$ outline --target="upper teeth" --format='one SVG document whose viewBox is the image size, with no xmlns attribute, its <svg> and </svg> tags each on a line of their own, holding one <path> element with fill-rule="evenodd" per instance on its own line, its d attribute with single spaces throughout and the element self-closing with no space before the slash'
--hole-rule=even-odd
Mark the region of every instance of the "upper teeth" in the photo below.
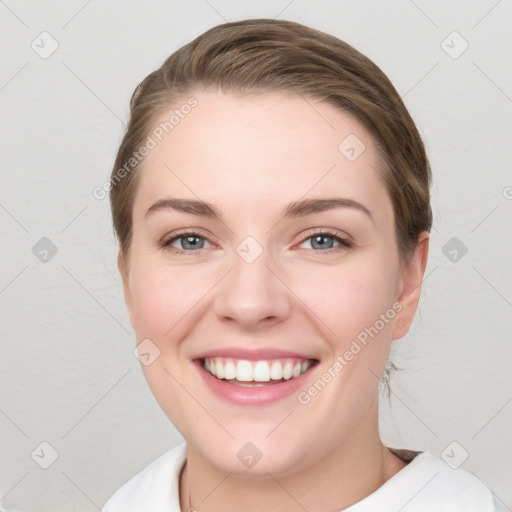
<svg viewBox="0 0 512 512">
<path fill-rule="evenodd" d="M 297 377 L 308 370 L 313 363 L 313 360 L 298 359 L 262 360 L 257 361 L 241 360 L 217 357 L 213 357 L 204 359 L 204 369 L 217 378 L 230 380 L 235 379 L 242 382 L 248 382 L 252 381 L 261 382 L 267 382 L 271 380 L 279 380 L 283 379 L 288 380 L 292 378 Z"/>
</svg>

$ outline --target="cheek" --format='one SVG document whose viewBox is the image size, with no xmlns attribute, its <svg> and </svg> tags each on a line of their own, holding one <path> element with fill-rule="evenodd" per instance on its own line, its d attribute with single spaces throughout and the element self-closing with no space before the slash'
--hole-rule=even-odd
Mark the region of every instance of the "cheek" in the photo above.
<svg viewBox="0 0 512 512">
<path fill-rule="evenodd" d="M 185 315 L 187 308 L 187 302 L 190 298 L 190 294 L 184 283 L 180 281 L 179 276 L 156 268 L 152 271 L 141 272 L 134 280 L 132 291 L 133 295 L 133 306 L 136 323 L 137 336 L 161 339 L 178 322 L 179 318 Z"/>
<path fill-rule="evenodd" d="M 172 268 L 153 261 L 149 258 L 140 260 L 132 276 L 132 292 L 136 334 L 138 343 L 147 338 L 151 340 L 160 350 L 158 357 L 149 365 L 143 365 L 142 369 L 148 384 L 160 405 L 169 418 L 179 430 L 188 431 L 187 422 L 194 420 L 190 416 L 192 412 L 187 404 L 188 395 L 184 395 L 179 383 L 183 381 L 183 372 L 187 369 L 180 363 L 182 357 L 180 340 L 187 335 L 189 327 L 187 323 L 189 313 L 192 318 L 195 313 L 194 307 L 205 292 L 202 288 L 207 285 L 200 279 L 191 279 L 198 276 L 182 268 Z"/>
<path fill-rule="evenodd" d="M 218 273 L 210 268 L 198 266 L 174 265 L 162 264 L 161 259 L 149 257 L 141 258 L 132 277 L 132 283 L 133 311 L 136 324 L 137 338 L 146 337 L 153 339 L 159 345 L 172 339 L 180 337 L 182 329 L 187 329 L 187 320 L 196 316 L 207 301 L 206 297 L 209 291 L 218 279 Z"/>
<path fill-rule="evenodd" d="M 377 324 L 380 335 L 390 334 L 395 312 L 392 307 L 396 299 L 399 274 L 397 260 L 375 256 L 371 258 L 354 259 L 350 264 L 326 267 L 309 268 L 307 279 L 295 277 L 297 286 L 294 290 L 319 318 L 325 326 L 328 336 L 337 352 L 366 329 Z M 378 320 L 388 312 L 384 325 Z"/>
</svg>

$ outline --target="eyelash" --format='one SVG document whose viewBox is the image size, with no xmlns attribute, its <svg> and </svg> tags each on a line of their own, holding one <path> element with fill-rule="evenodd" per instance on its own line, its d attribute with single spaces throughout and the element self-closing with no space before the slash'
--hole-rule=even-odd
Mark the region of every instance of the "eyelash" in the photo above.
<svg viewBox="0 0 512 512">
<path fill-rule="evenodd" d="M 319 235 L 326 236 L 332 238 L 339 243 L 340 246 L 329 249 L 316 251 L 312 249 L 315 252 L 321 254 L 330 254 L 338 251 L 344 249 L 353 249 L 353 243 L 347 238 L 340 235 L 335 231 L 327 229 L 318 229 L 312 233 L 301 242 L 302 243 L 314 237 Z"/>
<path fill-rule="evenodd" d="M 191 230 L 193 231 L 188 231 L 180 232 L 168 239 L 164 239 L 160 244 L 161 248 L 168 250 L 176 254 L 184 254 L 195 255 L 202 249 L 192 250 L 188 250 L 188 251 L 180 249 L 173 247 L 171 247 L 171 243 L 181 238 L 185 238 L 188 236 L 194 236 L 205 239 L 205 240 L 209 241 L 208 239 L 198 232 Z"/>
<path fill-rule="evenodd" d="M 341 236 L 335 232 L 328 229 L 318 229 L 302 240 L 301 244 L 308 240 L 320 235 L 326 236 L 332 238 L 339 243 L 338 247 L 322 250 L 316 250 L 312 249 L 315 253 L 324 254 L 331 254 L 342 249 L 353 249 L 353 243 L 347 238 Z M 181 238 L 185 238 L 188 236 L 194 236 L 206 240 L 211 243 L 208 239 L 199 232 L 191 230 L 175 234 L 170 238 L 162 240 L 159 244 L 161 248 L 168 250 L 176 254 L 186 254 L 194 256 L 203 249 L 187 250 L 179 249 L 171 246 L 172 243 Z"/>
</svg>

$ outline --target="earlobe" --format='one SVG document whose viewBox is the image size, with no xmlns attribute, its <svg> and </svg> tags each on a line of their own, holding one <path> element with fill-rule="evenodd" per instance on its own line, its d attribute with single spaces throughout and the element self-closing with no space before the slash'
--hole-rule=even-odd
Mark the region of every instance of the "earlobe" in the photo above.
<svg viewBox="0 0 512 512">
<path fill-rule="evenodd" d="M 397 302 L 402 303 L 402 309 L 397 317 L 394 325 L 392 339 L 398 339 L 406 335 L 412 323 L 416 313 L 421 293 L 421 286 L 425 271 L 428 257 L 429 239 L 429 233 L 425 231 L 419 235 L 417 244 L 409 261 L 402 271 L 402 281 L 403 287 Z"/>
<path fill-rule="evenodd" d="M 117 261 L 118 265 L 118 268 L 122 278 L 124 294 L 125 302 L 129 315 L 131 324 L 135 329 L 134 322 L 134 318 L 132 304 L 132 299 L 131 292 L 128 275 L 128 269 L 126 259 L 122 251 L 119 250 Z"/>
</svg>

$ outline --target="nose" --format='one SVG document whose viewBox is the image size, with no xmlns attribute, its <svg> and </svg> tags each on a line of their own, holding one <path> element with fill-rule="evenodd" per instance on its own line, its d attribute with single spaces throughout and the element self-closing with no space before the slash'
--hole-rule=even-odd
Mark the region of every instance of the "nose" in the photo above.
<svg viewBox="0 0 512 512">
<path fill-rule="evenodd" d="M 237 254 L 234 254 L 233 267 L 226 277 L 219 283 L 214 304 L 214 309 L 218 317 L 224 322 L 229 321 L 237 324 L 245 330 L 257 331 L 279 323 L 289 317 L 292 307 L 290 291 L 277 276 L 270 259 L 265 251 L 254 261 L 249 263 Z"/>
</svg>

